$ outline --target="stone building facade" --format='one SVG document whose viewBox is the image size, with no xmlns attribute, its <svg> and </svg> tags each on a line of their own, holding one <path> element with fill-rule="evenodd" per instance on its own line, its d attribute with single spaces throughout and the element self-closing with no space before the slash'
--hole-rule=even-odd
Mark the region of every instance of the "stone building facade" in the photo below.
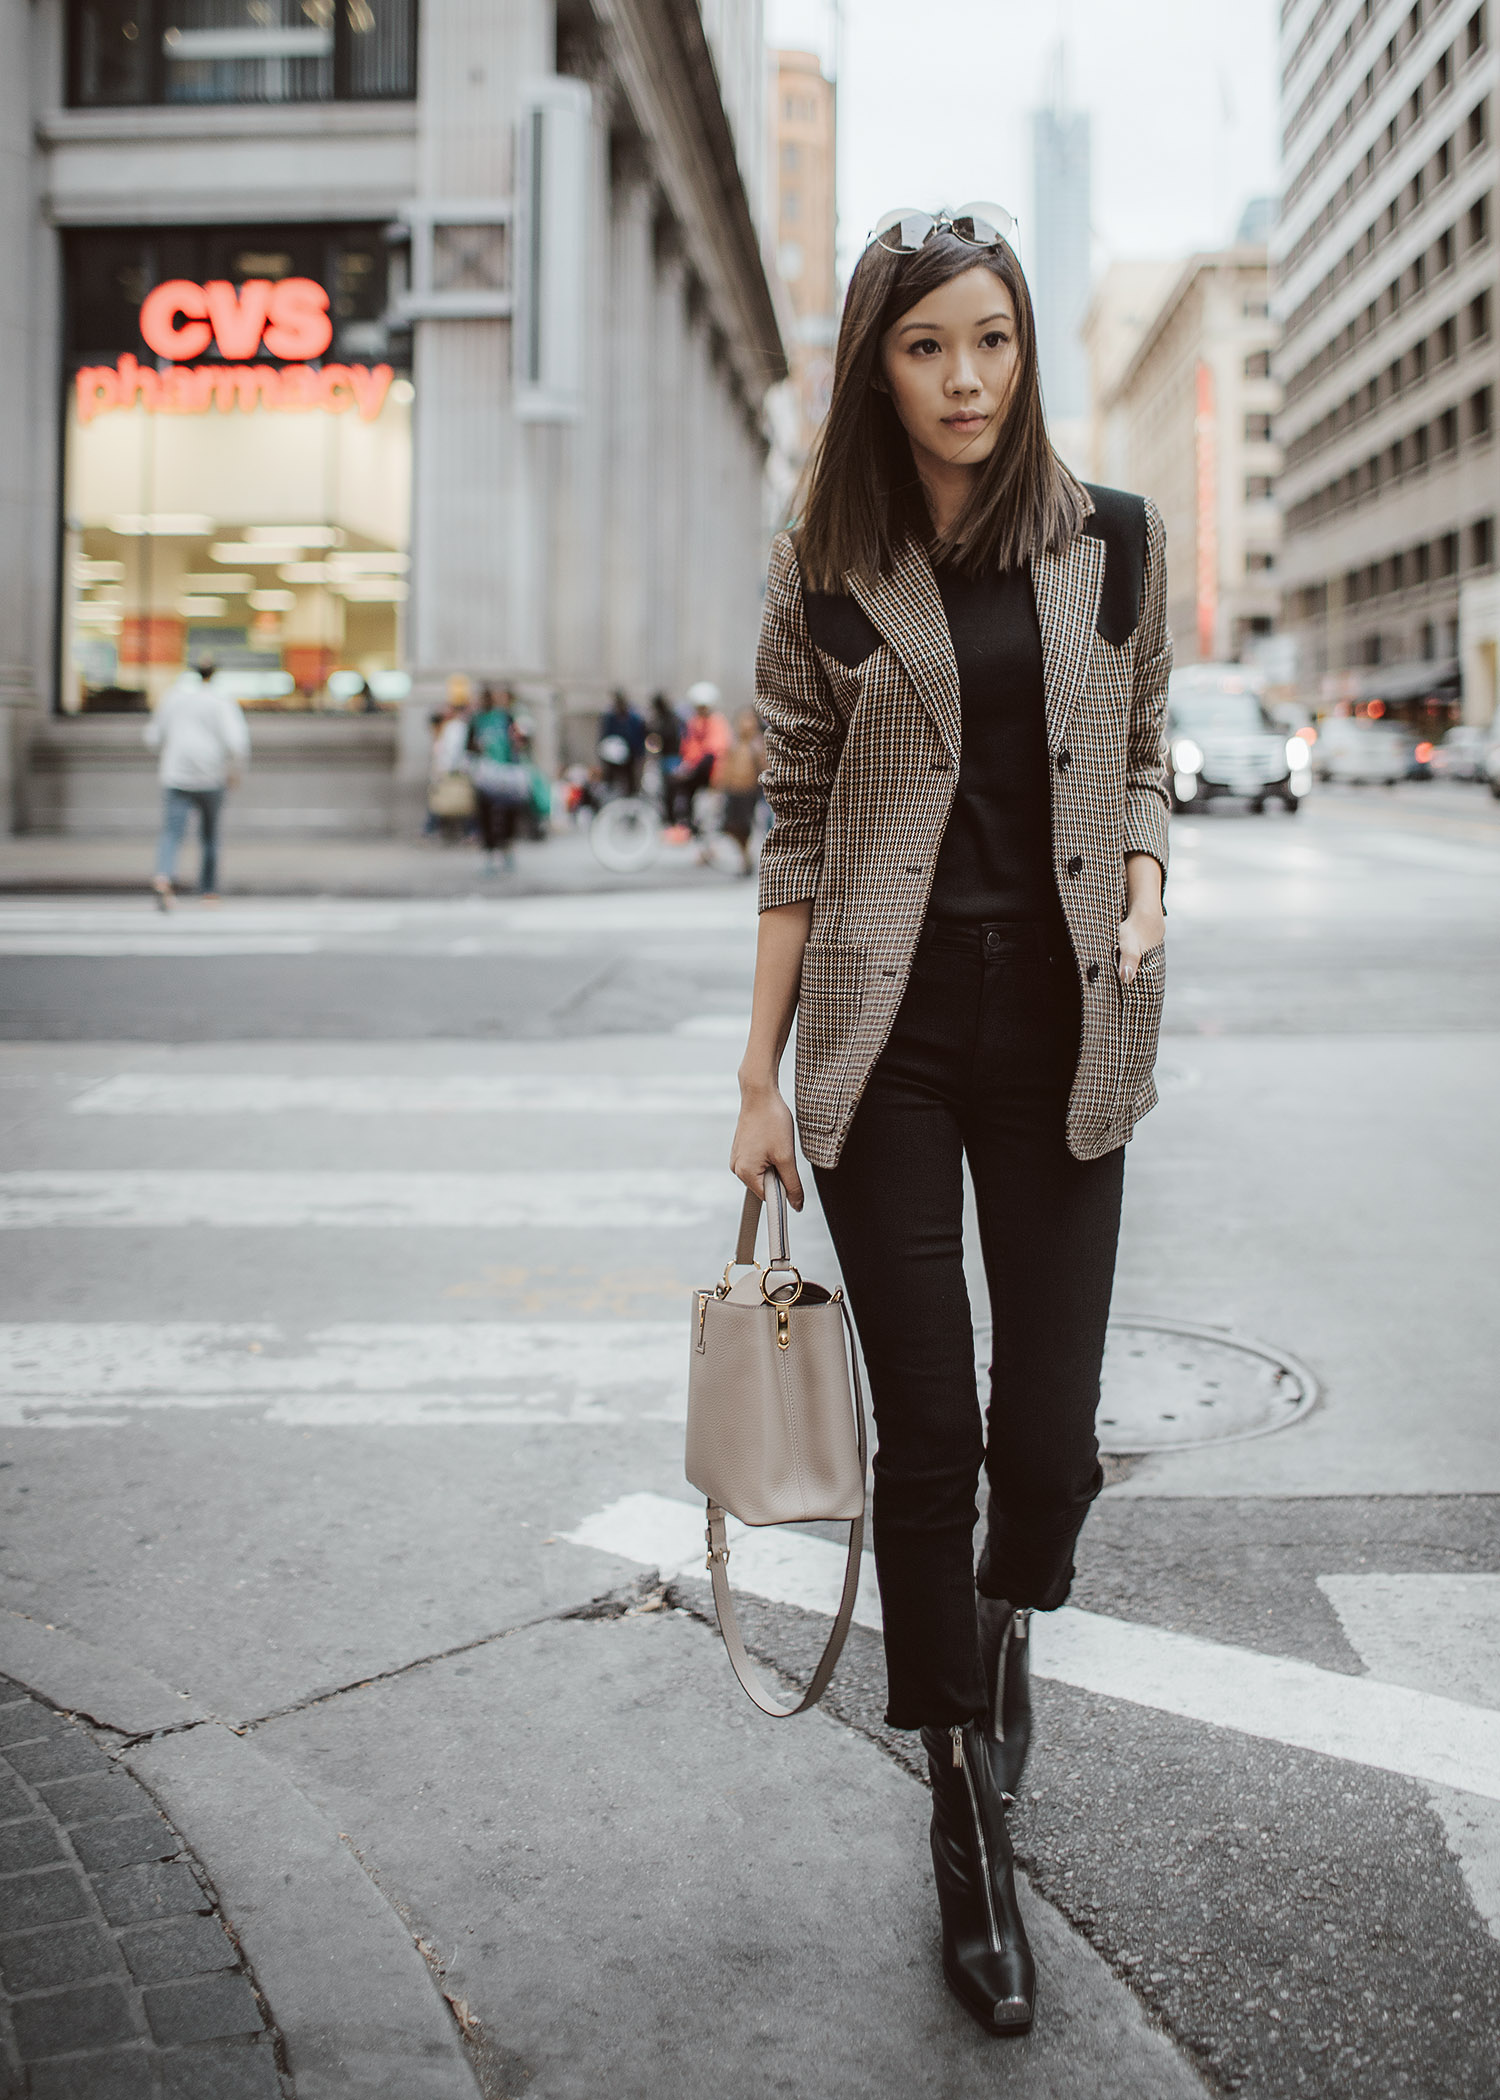
<svg viewBox="0 0 1500 2100">
<path fill-rule="evenodd" d="M 426 776 L 429 715 L 455 673 L 516 689 L 548 762 L 591 752 L 594 718 L 615 685 L 639 699 L 712 676 L 731 701 L 749 695 L 764 556 L 765 397 L 787 366 L 761 246 L 766 68 L 760 0 L 56 0 L 0 0 L 0 244 L 11 294 L 0 315 L 0 683 L 12 821 L 42 829 L 133 829 L 150 821 L 152 782 L 129 711 L 155 700 L 188 655 L 213 654 L 263 709 L 239 821 L 249 830 L 373 832 L 410 821 Z"/>
<path fill-rule="evenodd" d="M 1273 236 L 1274 303 L 1282 327 L 1276 367 L 1282 386 L 1285 611 L 1307 690 L 1326 700 L 1457 694 L 1461 660 L 1464 713 L 1480 723 L 1493 715 L 1500 608 L 1496 539 L 1500 474 L 1495 435 L 1500 364 L 1497 262 L 1500 157 L 1494 0 L 1286 0 L 1281 25 L 1282 216 Z"/>
<path fill-rule="evenodd" d="M 788 325 L 792 419 L 785 438 L 790 485 L 794 485 L 828 409 L 841 301 L 837 274 L 836 149 L 836 90 L 814 52 L 781 49 L 774 54 L 772 135 L 778 269 L 790 311 Z"/>
<path fill-rule="evenodd" d="M 1247 243 L 1190 257 L 1143 328 L 1137 317 L 1128 328 L 1139 336 L 1133 353 L 1118 370 L 1119 330 L 1097 302 L 1085 330 L 1096 368 L 1117 369 L 1095 412 L 1095 443 L 1105 477 L 1154 498 L 1162 511 L 1167 532 L 1170 618 L 1178 664 L 1254 657 L 1274 630 L 1279 605 L 1277 476 L 1280 462 L 1271 429 L 1279 395 L 1271 371 L 1272 340 L 1265 246 Z M 1149 271 L 1142 271 L 1120 297 L 1149 286 Z"/>
</svg>

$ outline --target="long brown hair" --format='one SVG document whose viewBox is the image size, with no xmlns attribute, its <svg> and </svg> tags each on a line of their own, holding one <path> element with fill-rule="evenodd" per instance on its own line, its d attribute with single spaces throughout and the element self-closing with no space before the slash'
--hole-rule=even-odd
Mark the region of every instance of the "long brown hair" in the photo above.
<svg viewBox="0 0 1500 2100">
<path fill-rule="evenodd" d="M 852 274 L 840 326 L 830 407 L 808 468 L 805 506 L 796 534 L 802 578 L 811 589 L 842 592 L 847 575 L 870 579 L 890 572 L 906 540 L 916 538 L 936 560 L 950 560 L 969 573 L 1018 566 L 1039 552 L 1060 550 L 1081 526 L 1089 508 L 1081 487 L 1050 446 L 1041 396 L 1032 305 L 1020 265 L 1006 243 L 979 249 L 946 232 L 936 233 L 915 253 L 897 255 L 872 242 Z M 879 386 L 881 345 L 886 331 L 928 293 L 977 265 L 991 270 L 1014 302 L 1019 357 L 999 439 L 977 474 L 962 512 L 947 535 L 937 535 L 906 434 L 889 393 Z"/>
</svg>

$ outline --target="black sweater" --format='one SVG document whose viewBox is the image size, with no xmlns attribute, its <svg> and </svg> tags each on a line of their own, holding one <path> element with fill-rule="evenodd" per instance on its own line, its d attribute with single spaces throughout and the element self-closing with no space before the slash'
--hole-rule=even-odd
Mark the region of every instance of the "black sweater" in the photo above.
<svg viewBox="0 0 1500 2100">
<path fill-rule="evenodd" d="M 1053 873 L 1043 660 L 1032 581 L 1027 567 L 970 578 L 946 565 L 936 571 L 959 672 L 963 742 L 956 796 L 937 862 L 929 911 L 936 918 L 978 921 L 1052 916 L 1058 909 Z"/>
</svg>

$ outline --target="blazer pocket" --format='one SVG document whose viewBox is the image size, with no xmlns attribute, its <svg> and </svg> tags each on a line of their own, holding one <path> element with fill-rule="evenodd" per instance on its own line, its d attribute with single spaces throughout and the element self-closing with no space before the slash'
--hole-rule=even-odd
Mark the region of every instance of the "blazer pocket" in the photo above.
<svg viewBox="0 0 1500 2100">
<path fill-rule="evenodd" d="M 1145 1111 L 1140 1098 L 1151 1090 L 1165 999 L 1165 947 L 1158 946 L 1146 952 L 1131 984 L 1121 987 L 1121 1006 L 1119 1028 L 1119 1106 L 1126 1116 Z"/>
<path fill-rule="evenodd" d="M 809 941 L 804 951 L 797 1015 L 796 1090 L 799 1119 L 811 1126 L 828 1129 L 837 1123 L 842 1112 L 849 1064 L 862 1008 L 867 962 L 866 949 Z"/>
</svg>

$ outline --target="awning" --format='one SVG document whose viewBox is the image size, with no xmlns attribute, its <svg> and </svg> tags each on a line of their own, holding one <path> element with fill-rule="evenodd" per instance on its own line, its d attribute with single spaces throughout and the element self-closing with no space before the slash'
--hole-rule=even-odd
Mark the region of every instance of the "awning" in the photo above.
<svg viewBox="0 0 1500 2100">
<path fill-rule="evenodd" d="M 1358 697 L 1362 702 L 1376 698 L 1397 702 L 1430 696 L 1446 698 L 1456 697 L 1459 691 L 1460 665 L 1457 657 L 1372 667 L 1358 674 Z"/>
</svg>

